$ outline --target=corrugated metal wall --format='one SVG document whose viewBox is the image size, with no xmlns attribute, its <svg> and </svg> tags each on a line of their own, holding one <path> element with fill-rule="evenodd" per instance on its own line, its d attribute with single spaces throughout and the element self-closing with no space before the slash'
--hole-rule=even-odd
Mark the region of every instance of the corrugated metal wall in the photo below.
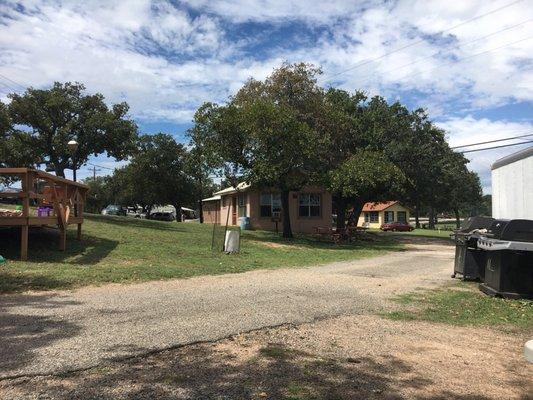
<svg viewBox="0 0 533 400">
<path fill-rule="evenodd" d="M 533 219 L 533 157 L 528 157 L 500 167 L 492 170 L 492 213 L 494 218 L 511 219 Z"/>
</svg>

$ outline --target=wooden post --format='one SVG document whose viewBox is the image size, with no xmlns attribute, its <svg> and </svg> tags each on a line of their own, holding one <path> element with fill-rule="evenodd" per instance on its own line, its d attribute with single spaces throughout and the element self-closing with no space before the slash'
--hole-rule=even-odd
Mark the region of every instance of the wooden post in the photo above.
<svg viewBox="0 0 533 400">
<path fill-rule="evenodd" d="M 82 229 L 82 225 L 83 224 L 79 223 L 77 225 L 77 240 L 81 240 Z"/>
<path fill-rule="evenodd" d="M 59 226 L 60 235 L 59 248 L 60 251 L 65 251 L 66 247 L 66 230 L 67 232 L 66 225 L 64 226 Z"/>
<path fill-rule="evenodd" d="M 21 261 L 27 261 L 28 257 L 28 225 L 22 225 L 21 228 L 21 255 L 20 257 Z"/>
<path fill-rule="evenodd" d="M 21 184 L 24 197 L 22 198 L 23 208 L 24 225 L 21 226 L 21 260 L 25 262 L 28 258 L 28 251 L 29 221 L 29 192 L 31 191 L 33 184 L 33 177 L 30 172 L 26 172 L 26 173 L 22 175 L 22 180 Z"/>
</svg>

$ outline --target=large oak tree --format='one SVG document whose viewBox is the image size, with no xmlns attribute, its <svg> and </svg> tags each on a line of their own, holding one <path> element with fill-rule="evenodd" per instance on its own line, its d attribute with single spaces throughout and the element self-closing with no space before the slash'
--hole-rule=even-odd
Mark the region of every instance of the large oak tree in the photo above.
<svg viewBox="0 0 533 400">
<path fill-rule="evenodd" d="M 126 159 L 133 151 L 137 133 L 137 126 L 128 116 L 128 103 L 119 103 L 108 107 L 101 94 L 86 94 L 84 85 L 77 83 L 56 83 L 49 89 L 39 89 L 29 88 L 22 94 L 10 94 L 9 115 L 13 124 L 21 126 L 17 146 L 31 146 L 40 157 L 35 162 L 45 164 L 47 169 L 54 171 L 59 176 L 64 176 L 64 169 L 73 168 L 72 156 L 66 144 L 71 140 L 76 140 L 79 145 L 76 155 L 76 167 L 86 162 L 90 156 L 104 153 L 118 160 Z"/>
</svg>

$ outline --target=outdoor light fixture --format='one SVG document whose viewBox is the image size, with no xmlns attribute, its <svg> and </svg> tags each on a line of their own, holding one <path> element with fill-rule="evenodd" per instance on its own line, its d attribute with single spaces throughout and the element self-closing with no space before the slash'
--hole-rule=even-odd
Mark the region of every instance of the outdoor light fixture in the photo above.
<svg viewBox="0 0 533 400">
<path fill-rule="evenodd" d="M 69 149 L 72 156 L 72 162 L 73 176 L 73 180 L 76 181 L 76 152 L 78 148 L 78 143 L 74 140 L 70 140 L 67 144 L 68 149 Z"/>
</svg>

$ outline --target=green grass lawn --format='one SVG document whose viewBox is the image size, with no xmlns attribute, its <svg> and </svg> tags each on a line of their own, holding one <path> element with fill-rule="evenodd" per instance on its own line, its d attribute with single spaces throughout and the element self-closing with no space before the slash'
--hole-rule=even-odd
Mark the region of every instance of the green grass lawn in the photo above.
<svg viewBox="0 0 533 400">
<path fill-rule="evenodd" d="M 83 238 L 81 242 L 75 240 L 75 226 L 69 229 L 66 252 L 57 251 L 58 235 L 55 229 L 30 229 L 29 262 L 19 262 L 19 231 L 15 229 L 0 229 L 0 254 L 8 259 L 7 263 L 0 265 L 0 292 L 14 292 L 28 290 L 45 290 L 115 282 L 130 282 L 189 277 L 201 275 L 240 272 L 258 269 L 307 266 L 336 261 L 356 259 L 380 255 L 387 251 L 395 251 L 403 249 L 401 245 L 388 238 L 375 237 L 375 241 L 362 241 L 357 243 L 337 245 L 305 235 L 290 241 L 283 240 L 278 234 L 262 231 L 245 231 L 241 245 L 241 253 L 229 255 L 216 251 L 211 251 L 212 225 L 141 220 L 131 218 L 88 215 L 83 226 Z"/>
<path fill-rule="evenodd" d="M 471 282 L 463 282 L 452 286 L 433 290 L 424 290 L 398 296 L 393 300 L 405 306 L 405 310 L 395 311 L 385 315 L 389 318 L 400 320 L 420 320 L 457 325 L 486 326 L 498 327 L 505 329 L 510 328 L 533 331 L 533 301 L 525 300 L 511 300 L 488 296 L 478 290 L 478 284 Z"/>
</svg>

